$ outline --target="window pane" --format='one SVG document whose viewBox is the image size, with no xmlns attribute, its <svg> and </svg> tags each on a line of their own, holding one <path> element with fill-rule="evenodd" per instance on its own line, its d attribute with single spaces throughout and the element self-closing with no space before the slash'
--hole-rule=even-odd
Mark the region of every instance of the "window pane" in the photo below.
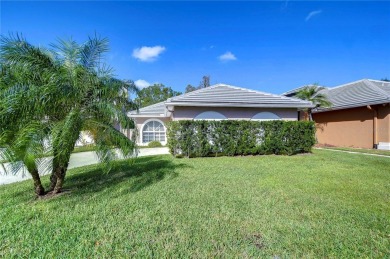
<svg viewBox="0 0 390 259">
<path fill-rule="evenodd" d="M 164 125 L 161 123 L 157 121 L 151 121 L 147 123 L 146 123 L 143 129 L 142 140 L 143 143 L 147 143 L 153 141 L 158 141 L 162 142 L 166 140 L 165 131 Z"/>
<path fill-rule="evenodd" d="M 262 112 L 258 113 L 250 119 L 253 120 L 275 120 L 282 119 L 279 116 L 271 112 Z"/>
<path fill-rule="evenodd" d="M 144 131 L 151 131 L 152 129 L 150 123 L 150 122 L 146 124 L 144 128 Z"/>
<path fill-rule="evenodd" d="M 157 131 L 162 131 L 162 126 L 159 122 L 158 125 L 156 122 L 154 130 Z"/>
<path fill-rule="evenodd" d="M 228 118 L 222 114 L 218 112 L 212 111 L 207 111 L 199 114 L 193 119 L 196 120 L 224 120 Z"/>
</svg>

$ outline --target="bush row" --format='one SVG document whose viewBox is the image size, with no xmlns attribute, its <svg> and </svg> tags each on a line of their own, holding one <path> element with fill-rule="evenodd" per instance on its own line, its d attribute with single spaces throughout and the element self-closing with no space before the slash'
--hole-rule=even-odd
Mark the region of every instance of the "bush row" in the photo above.
<svg viewBox="0 0 390 259">
<path fill-rule="evenodd" d="M 229 156 L 244 155 L 253 155 L 272 154 L 291 155 L 301 153 L 310 152 L 312 147 L 315 143 L 315 127 L 314 122 L 304 121 L 284 121 L 280 120 L 270 121 L 244 121 L 242 120 L 206 121 L 185 120 L 169 122 L 167 133 L 169 150 L 174 156 L 197 157 L 225 155 Z"/>
</svg>

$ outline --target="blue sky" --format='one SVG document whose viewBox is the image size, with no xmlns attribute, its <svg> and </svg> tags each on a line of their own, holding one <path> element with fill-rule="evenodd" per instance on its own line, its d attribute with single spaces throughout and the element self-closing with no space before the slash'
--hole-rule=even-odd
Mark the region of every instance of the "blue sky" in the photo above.
<svg viewBox="0 0 390 259">
<path fill-rule="evenodd" d="M 111 51 L 107 56 L 107 61 L 115 70 L 119 78 L 145 81 L 151 83 L 159 82 L 172 87 L 176 90 L 183 91 L 187 84 L 198 85 L 203 75 L 211 75 L 211 83 L 223 83 L 275 93 L 281 93 L 295 87 L 316 82 L 326 86 L 333 86 L 365 78 L 378 79 L 386 77 L 390 79 L 390 2 L 336 1 L 323 2 L 317 1 L 203 2 L 139 2 L 123 1 L 109 2 L 93 1 L 79 2 L 39 1 L 19 2 L 1 1 L 1 34 L 6 35 L 10 32 L 21 32 L 31 43 L 45 46 L 59 38 L 67 38 L 71 36 L 79 42 L 86 40 L 87 36 L 96 33 L 109 38 Z"/>
</svg>

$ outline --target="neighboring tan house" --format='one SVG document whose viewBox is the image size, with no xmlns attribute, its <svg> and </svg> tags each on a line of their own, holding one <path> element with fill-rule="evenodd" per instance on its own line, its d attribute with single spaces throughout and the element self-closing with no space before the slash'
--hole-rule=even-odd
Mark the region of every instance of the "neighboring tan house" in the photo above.
<svg viewBox="0 0 390 259">
<path fill-rule="evenodd" d="M 312 103 L 298 99 L 286 97 L 233 86 L 222 84 L 217 84 L 212 86 L 181 95 L 170 98 L 165 101 L 139 109 L 138 111 L 132 111 L 127 114 L 135 120 L 138 132 L 136 142 L 140 145 L 145 145 L 152 141 L 158 141 L 166 145 L 166 123 L 169 121 L 184 120 L 298 120 L 298 110 L 312 107 Z M 131 133 L 129 130 L 124 130 L 123 133 L 130 137 Z"/>
<path fill-rule="evenodd" d="M 319 144 L 332 146 L 385 149 L 390 150 L 390 82 L 374 80 L 364 79 L 357 81 L 331 88 L 326 88 L 320 92 L 326 95 L 332 104 L 331 108 L 318 108 L 313 111 L 313 119 L 317 124 L 317 138 Z M 292 96 L 303 87 L 282 94 L 286 96 Z"/>
</svg>

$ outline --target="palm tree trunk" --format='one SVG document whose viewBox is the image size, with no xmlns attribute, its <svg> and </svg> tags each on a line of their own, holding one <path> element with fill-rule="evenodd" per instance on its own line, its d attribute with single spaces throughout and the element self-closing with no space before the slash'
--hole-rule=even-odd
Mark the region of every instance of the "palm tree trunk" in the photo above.
<svg viewBox="0 0 390 259">
<path fill-rule="evenodd" d="M 308 109 L 308 113 L 309 121 L 313 121 L 312 114 L 312 110 L 310 109 Z"/>
<path fill-rule="evenodd" d="M 53 191 L 55 187 L 57 182 L 57 178 L 56 171 L 58 167 L 58 161 L 57 154 L 55 150 L 53 150 L 53 155 L 54 155 L 52 163 L 52 173 L 50 177 L 50 184 L 49 191 Z"/>
<path fill-rule="evenodd" d="M 32 160 L 24 159 L 23 161 L 28 171 L 31 175 L 33 180 L 34 186 L 34 190 L 37 196 L 41 196 L 45 194 L 45 191 L 43 186 L 41 182 L 39 172 L 34 160 Z"/>
<path fill-rule="evenodd" d="M 61 193 L 65 178 L 69 163 L 70 157 L 79 136 L 75 134 L 73 141 L 70 145 L 66 147 L 66 151 L 65 153 L 59 156 L 55 156 L 59 153 L 53 155 L 55 155 L 53 159 L 53 169 L 51 179 L 51 186 L 54 194 Z"/>
<path fill-rule="evenodd" d="M 65 178 L 66 172 L 67 170 L 63 167 L 58 167 L 55 172 L 56 179 L 56 183 L 53 190 L 53 194 L 57 194 L 61 192 L 62 190 L 63 185 Z"/>
<path fill-rule="evenodd" d="M 34 170 L 29 171 L 33 179 L 34 185 L 34 189 L 37 196 L 41 196 L 45 194 L 45 191 L 43 186 L 41 182 L 39 173 L 37 169 L 32 169 Z"/>
<path fill-rule="evenodd" d="M 61 192 L 65 178 L 68 166 L 71 153 L 69 152 L 70 153 L 66 155 L 65 161 L 68 161 L 63 165 L 58 164 L 58 165 L 54 170 L 55 180 L 55 185 L 53 189 L 53 193 L 56 194 Z"/>
<path fill-rule="evenodd" d="M 56 139 L 53 140 L 53 172 L 51 177 L 52 181 L 51 187 L 53 187 L 53 195 L 61 192 L 65 178 L 71 154 L 79 137 L 82 126 L 82 122 L 79 111 L 80 110 L 76 109 L 66 118 L 66 125 L 58 135 Z"/>
</svg>

